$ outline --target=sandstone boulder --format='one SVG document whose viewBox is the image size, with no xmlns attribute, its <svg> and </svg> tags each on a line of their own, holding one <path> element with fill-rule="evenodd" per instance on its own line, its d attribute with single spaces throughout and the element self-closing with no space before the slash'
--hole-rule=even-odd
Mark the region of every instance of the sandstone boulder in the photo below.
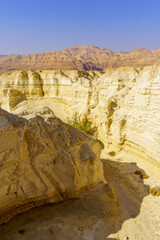
<svg viewBox="0 0 160 240">
<path fill-rule="evenodd" d="M 101 147 L 99 141 L 83 133 L 63 122 L 51 112 L 44 118 L 38 116 L 29 120 L 17 116 L 0 109 L 0 182 L 0 223 L 6 222 L 16 215 L 38 206 L 49 203 L 55 203 L 66 199 L 77 198 L 86 190 L 95 186 L 100 182 L 104 182 L 103 167 L 100 159 Z"/>
</svg>

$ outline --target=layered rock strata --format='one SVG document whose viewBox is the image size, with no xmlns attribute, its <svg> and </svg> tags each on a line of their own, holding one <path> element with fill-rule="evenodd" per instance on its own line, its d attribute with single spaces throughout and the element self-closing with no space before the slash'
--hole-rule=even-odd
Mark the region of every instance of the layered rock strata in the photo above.
<svg viewBox="0 0 160 240">
<path fill-rule="evenodd" d="M 77 198 L 87 189 L 94 187 L 100 182 L 104 182 L 103 167 L 100 159 L 101 147 L 99 141 L 83 133 L 63 122 L 53 114 L 51 110 L 45 111 L 44 118 L 38 116 L 30 120 L 19 117 L 0 109 L 0 195 L 0 224 L 6 222 L 16 215 L 38 206 L 49 203 L 55 203 L 66 199 Z"/>
<path fill-rule="evenodd" d="M 153 66 L 142 68 L 135 68 L 131 67 L 127 68 L 109 69 L 104 73 L 89 71 L 90 72 L 80 71 L 19 71 L 3 74 L 0 78 L 0 83 L 1 107 L 24 117 L 29 118 L 37 114 L 37 106 L 47 106 L 55 112 L 57 116 L 66 121 L 68 117 L 71 118 L 76 112 L 81 119 L 89 118 L 98 129 L 97 136 L 105 145 L 106 149 L 117 152 L 122 151 L 137 159 L 146 160 L 146 165 L 149 170 L 153 170 L 155 174 L 159 175 L 157 170 L 160 166 L 160 126 L 159 122 L 160 118 L 159 110 L 160 104 L 160 65 L 153 65 Z"/>
</svg>

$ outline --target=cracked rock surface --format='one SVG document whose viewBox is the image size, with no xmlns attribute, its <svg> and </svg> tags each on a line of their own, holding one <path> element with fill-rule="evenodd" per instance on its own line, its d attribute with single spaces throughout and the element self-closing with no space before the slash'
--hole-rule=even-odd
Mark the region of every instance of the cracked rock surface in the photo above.
<svg viewBox="0 0 160 240">
<path fill-rule="evenodd" d="M 0 109 L 0 190 L 0 223 L 6 222 L 19 213 L 25 212 L 32 208 L 49 203 L 55 203 L 66 199 L 77 198 L 87 189 L 89 189 L 104 181 L 102 163 L 100 159 L 101 147 L 99 141 L 81 132 L 58 119 L 53 113 L 46 117 L 45 119 L 39 116 L 28 121 L 28 120 L 19 117 Z"/>
</svg>

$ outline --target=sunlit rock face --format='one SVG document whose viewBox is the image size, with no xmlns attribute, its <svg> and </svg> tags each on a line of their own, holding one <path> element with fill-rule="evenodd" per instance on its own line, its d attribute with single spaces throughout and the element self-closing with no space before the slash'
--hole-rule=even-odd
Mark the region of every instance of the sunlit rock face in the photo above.
<svg viewBox="0 0 160 240">
<path fill-rule="evenodd" d="M 160 167 L 160 115 L 159 111 L 160 105 L 160 66 L 153 66 L 140 69 L 129 68 L 127 69 L 117 69 L 110 75 L 106 72 L 99 80 L 99 89 L 97 90 L 99 93 L 99 102 L 91 112 L 90 116 L 95 121 L 99 129 L 99 137 L 105 144 L 105 146 L 114 150 L 125 150 L 129 155 L 132 154 L 146 160 L 146 165 L 151 163 L 156 167 Z M 153 166 L 151 170 L 155 170 Z M 148 165 L 149 169 L 152 166 Z"/>
<path fill-rule="evenodd" d="M 99 141 L 83 133 L 63 122 L 53 114 L 51 110 L 44 109 L 45 114 L 43 118 L 39 116 L 30 120 L 19 117 L 0 109 L 0 147 L 1 145 L 0 157 L 0 224 L 6 222 L 19 213 L 24 212 L 34 207 L 50 203 L 55 203 L 66 199 L 77 198 L 86 190 L 96 186 L 100 182 L 104 182 L 103 167 L 100 159 L 101 147 Z"/>
<path fill-rule="evenodd" d="M 106 149 L 117 151 L 122 151 L 146 159 L 146 163 L 152 163 L 158 168 L 160 164 L 160 115 L 159 111 L 160 105 L 160 65 L 153 65 L 153 66 L 142 68 L 136 68 L 130 67 L 114 69 L 109 69 L 104 73 L 89 71 L 90 72 L 80 71 L 18 71 L 1 75 L 0 80 L 1 85 L 0 89 L 1 101 L 1 107 L 7 110 L 15 113 L 26 118 L 30 118 L 38 114 L 37 106 L 46 106 L 54 111 L 57 116 L 66 121 L 68 117 L 71 118 L 73 114 L 77 113 L 80 119 L 89 118 L 97 128 L 97 136 L 104 144 Z"/>
<path fill-rule="evenodd" d="M 160 67 L 155 66 L 146 68 L 140 71 L 135 81 L 131 84 L 132 86 L 127 95 L 121 100 L 120 108 L 116 110 L 113 119 L 113 123 L 111 127 L 111 133 L 113 140 L 115 135 L 117 138 L 116 143 L 119 142 L 119 144 L 124 144 L 129 147 L 140 149 L 150 156 L 150 160 L 155 158 L 159 164 L 160 162 L 160 114 L 159 110 L 160 106 Z M 116 132 L 117 123 L 119 125 Z"/>
<path fill-rule="evenodd" d="M 16 71 L 11 73 L 9 72 L 4 74 L 0 76 L 0 87 L 1 103 L 1 107 L 9 111 L 10 111 L 19 103 L 24 100 L 34 99 L 51 98 L 52 100 L 56 99 L 61 100 L 66 104 L 72 106 L 78 103 L 82 103 L 87 107 L 93 90 L 93 84 L 99 77 L 102 73 L 98 72 L 72 71 L 39 71 L 41 72 L 33 71 Z"/>
</svg>

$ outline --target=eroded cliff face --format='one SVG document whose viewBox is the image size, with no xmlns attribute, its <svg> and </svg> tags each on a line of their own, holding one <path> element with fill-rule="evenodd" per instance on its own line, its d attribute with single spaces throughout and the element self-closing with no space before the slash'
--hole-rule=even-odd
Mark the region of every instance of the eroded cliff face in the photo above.
<svg viewBox="0 0 160 240">
<path fill-rule="evenodd" d="M 10 111 L 19 103 L 24 100 L 41 99 L 54 100 L 56 99 L 61 101 L 65 104 L 71 106 L 83 102 L 88 108 L 88 103 L 93 90 L 93 84 L 99 77 L 102 73 L 98 72 L 72 71 L 40 71 L 42 72 L 34 71 L 17 71 L 13 72 L 9 72 L 4 74 L 0 76 L 0 87 L 1 103 L 1 107 Z"/>
<path fill-rule="evenodd" d="M 46 106 L 54 111 L 56 115 L 66 121 L 68 117 L 70 118 L 77 112 L 80 119 L 89 118 L 94 124 L 98 128 L 97 132 L 97 136 L 104 144 L 107 151 L 124 152 L 134 158 L 146 160 L 146 167 L 150 170 L 154 171 L 157 175 L 157 170 L 160 166 L 160 152 L 159 148 L 160 142 L 160 126 L 159 122 L 160 116 L 159 112 L 160 100 L 160 86 L 159 82 L 160 76 L 160 65 L 153 65 L 153 66 L 142 68 L 135 68 L 131 67 L 127 68 L 109 69 L 104 73 L 89 71 L 91 72 L 79 71 L 18 71 L 4 74 L 0 77 L 1 89 L 0 87 L 1 103 L 1 107 L 7 110 L 15 113 L 26 118 L 30 118 L 38 114 L 37 106 Z"/>
<path fill-rule="evenodd" d="M 160 115 L 159 111 L 160 103 L 160 67 L 155 65 L 156 66 L 148 67 L 141 69 L 129 68 L 119 69 L 110 74 L 107 71 L 101 78 L 100 76 L 97 90 L 97 94 L 99 91 L 99 102 L 91 111 L 90 117 L 98 127 L 99 137 L 105 144 L 106 148 L 116 151 L 124 151 L 128 157 L 135 161 L 136 158 L 145 163 L 147 171 L 151 171 L 159 178 L 158 170 L 160 166 L 160 123 L 159 125 Z"/>
<path fill-rule="evenodd" d="M 34 118 L 29 121 L 9 113 L 0 108 L 0 144 L 1 148 L 0 155 L 0 205 L 0 224 L 6 222 L 19 213 L 25 212 L 32 208 L 49 203 L 55 203 L 66 199 L 77 198 L 86 190 L 96 186 L 100 182 L 104 182 L 103 167 L 100 159 L 101 147 L 99 141 L 81 132 L 58 119 L 50 109 L 43 117 L 38 117 Z"/>
</svg>

